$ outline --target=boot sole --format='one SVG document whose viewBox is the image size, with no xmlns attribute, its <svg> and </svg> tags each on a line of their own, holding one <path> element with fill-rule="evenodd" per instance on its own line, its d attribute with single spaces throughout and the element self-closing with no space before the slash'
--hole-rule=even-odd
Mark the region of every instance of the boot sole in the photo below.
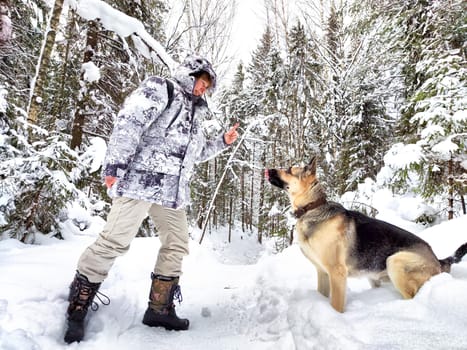
<svg viewBox="0 0 467 350">
<path fill-rule="evenodd" d="M 84 337 L 84 322 L 70 321 L 69 319 L 68 323 L 68 327 L 67 329 L 64 337 L 64 341 L 68 344 L 75 343 L 73 342 L 77 342 L 79 343 Z"/>
<path fill-rule="evenodd" d="M 188 330 L 189 326 L 189 321 L 185 320 L 184 324 L 179 326 L 174 326 L 166 322 L 160 320 L 154 319 L 155 314 L 148 310 L 147 310 L 144 315 L 142 323 L 150 327 L 161 327 L 166 329 L 167 330 L 181 331 Z"/>
<path fill-rule="evenodd" d="M 161 323 L 157 324 L 158 323 L 148 323 L 143 320 L 143 322 L 142 323 L 150 327 L 161 327 L 167 330 L 174 331 L 181 331 L 188 330 L 189 326 L 189 323 L 186 324 L 188 325 L 181 327 L 175 327 Z"/>
</svg>

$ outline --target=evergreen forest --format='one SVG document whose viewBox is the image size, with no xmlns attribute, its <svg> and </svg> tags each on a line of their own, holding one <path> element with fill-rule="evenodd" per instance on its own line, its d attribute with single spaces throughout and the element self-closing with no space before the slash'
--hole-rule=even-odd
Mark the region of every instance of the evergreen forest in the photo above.
<svg viewBox="0 0 467 350">
<path fill-rule="evenodd" d="M 279 251 L 293 241 L 293 222 L 287 196 L 268 184 L 263 169 L 305 164 L 315 155 L 319 158 L 319 176 L 331 200 L 341 201 L 343 194 L 354 193 L 354 200 L 343 204 L 375 216 L 374 208 L 361 192 L 362 184 L 386 188 L 398 195 L 410 193 L 422 197 L 434 210 L 423 214 L 417 220 L 428 224 L 466 214 L 465 196 L 467 188 L 467 3 L 462 0 L 330 0 L 305 1 L 267 0 L 261 2 L 264 28 L 249 60 L 242 60 L 229 50 L 229 43 L 236 34 L 233 25 L 237 9 L 237 0 L 104 0 L 114 9 L 138 21 L 161 50 L 136 33 L 121 34 L 101 19 L 86 19 L 78 9 L 89 0 L 0 0 L 0 239 L 14 238 L 26 243 L 34 243 L 39 235 L 62 238 L 61 227 L 71 207 L 77 206 L 94 216 L 106 217 L 111 200 L 106 193 L 96 155 L 105 145 L 122 102 L 149 75 L 170 76 L 170 69 L 161 51 L 178 63 L 190 52 L 205 56 L 212 62 L 218 74 L 218 88 L 206 97 L 213 114 L 205 133 L 215 135 L 239 121 L 239 140 L 220 156 L 198 166 L 192 182 L 192 206 L 188 208 L 189 222 L 207 234 L 218 227 L 240 228 L 244 233 L 257 235 L 258 242 L 273 237 Z M 153 225 L 148 219 L 138 233 L 142 236 L 157 235 Z M 91 223 L 74 217 L 74 224 L 83 229 Z"/>
</svg>

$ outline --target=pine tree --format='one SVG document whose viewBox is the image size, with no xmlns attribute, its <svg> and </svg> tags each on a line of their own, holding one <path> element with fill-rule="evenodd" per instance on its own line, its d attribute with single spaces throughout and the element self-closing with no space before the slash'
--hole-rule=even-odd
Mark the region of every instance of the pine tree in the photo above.
<svg viewBox="0 0 467 350">
<path fill-rule="evenodd" d="M 252 229 L 251 222 L 253 208 L 250 205 L 253 194 L 248 191 L 253 180 L 251 175 L 253 171 L 250 161 L 251 153 L 251 146 L 248 142 L 244 142 L 239 149 L 235 158 L 235 162 L 232 166 L 232 174 L 230 174 L 232 185 L 236 194 L 236 206 L 240 211 L 240 215 L 237 215 L 237 220 L 240 220 L 242 225 L 242 231 L 245 232 Z M 245 71 L 242 63 L 239 63 L 230 88 L 226 90 L 219 104 L 223 107 L 223 114 L 230 116 L 230 123 L 241 122 L 243 131 L 251 118 L 248 114 L 247 102 L 248 98 L 245 89 Z"/>
<path fill-rule="evenodd" d="M 404 62 L 404 74 L 406 86 L 407 102 L 398 125 L 399 136 L 407 145 L 417 149 L 420 156 L 409 164 L 398 169 L 392 183 L 393 188 L 402 191 L 412 190 L 421 194 L 428 199 L 443 198 L 450 219 L 454 216 L 454 211 L 462 209 L 455 205 L 455 198 L 460 198 L 459 202 L 463 204 L 466 187 L 465 170 L 461 165 L 465 157 L 465 150 L 467 121 L 463 112 L 467 107 L 466 92 L 465 48 L 462 44 L 466 37 L 464 9 L 463 2 L 456 0 L 442 4 L 435 1 L 414 0 L 410 3 L 399 7 L 397 11 L 397 21 L 405 30 L 405 35 L 399 34 L 399 41 L 405 44 L 400 47 L 407 58 Z M 407 181 L 408 176 L 413 178 L 415 174 L 419 178 L 416 183 Z"/>
<path fill-rule="evenodd" d="M 104 29 L 94 21 L 86 22 L 81 21 L 82 29 L 86 31 L 86 38 L 83 42 L 85 51 L 82 63 L 95 65 L 100 70 L 100 79 L 92 83 L 85 80 L 81 70 L 80 89 L 72 133 L 72 147 L 74 148 L 81 145 L 82 137 L 97 136 L 107 138 L 111 131 L 114 117 L 127 95 L 146 77 L 151 74 L 167 76 L 168 72 L 160 62 L 156 62 L 138 52 L 133 41 L 138 40 L 138 37 L 121 38 L 114 33 Z M 144 23 L 147 30 L 157 41 L 164 43 L 165 37 L 162 26 L 163 22 L 162 18 L 167 11 L 164 3 L 158 0 L 153 0 L 139 4 L 132 1 L 120 0 L 115 0 L 113 4 L 116 8 Z"/>
<path fill-rule="evenodd" d="M 8 95 L 6 109 L 1 112 L 2 124 L 2 140 L 0 154 L 0 192 L 6 203 L 2 208 L 1 230 L 5 237 L 13 237 L 26 242 L 33 242 L 37 233 L 60 236 L 60 212 L 76 194 L 70 172 L 77 157 L 66 145 L 65 136 L 42 128 L 28 126 L 26 109 L 29 99 L 29 80 L 34 73 L 42 37 L 40 29 L 47 25 L 39 20 L 49 11 L 42 2 L 25 4 L 13 2 L 14 9 L 11 17 L 14 24 L 16 33 L 0 61 L 0 74 Z M 31 129 L 37 141 L 32 144 L 29 139 Z"/>
<path fill-rule="evenodd" d="M 291 157 L 297 162 L 307 162 L 316 151 L 321 141 L 320 127 L 321 99 L 323 89 L 322 82 L 322 64 L 318 61 L 317 49 L 315 45 L 311 40 L 305 30 L 304 26 L 299 22 L 290 30 L 287 63 L 284 82 L 282 88 L 282 97 L 283 101 L 281 111 L 286 116 L 289 125 L 285 152 L 284 156 Z"/>
<path fill-rule="evenodd" d="M 74 167 L 78 168 L 77 155 L 70 150 L 66 142 L 58 134 L 49 134 L 46 130 L 37 128 L 36 133 L 41 135 L 42 141 L 31 144 L 27 141 L 27 124 L 19 120 L 12 123 L 1 131 L 4 142 L 0 146 L 0 176 L 2 180 L 0 184 L 0 191 L 5 202 L 2 210 L 3 222 L 0 222 L 0 231 L 4 234 L 3 238 L 15 238 L 27 243 L 34 243 L 37 234 L 61 237 L 60 230 L 60 225 L 62 210 L 70 200 L 78 196 L 78 192 L 73 183 L 74 179 L 71 170 Z"/>
<path fill-rule="evenodd" d="M 389 22 L 385 15 L 380 15 L 384 5 L 371 0 L 356 3 L 349 9 L 354 19 L 344 31 L 351 33 L 350 40 L 351 44 L 346 55 L 350 58 L 345 61 L 345 87 L 347 95 L 347 107 L 346 116 L 340 127 L 341 144 L 336 169 L 338 192 L 342 194 L 349 190 L 356 190 L 358 184 L 362 182 L 368 177 L 374 179 L 381 168 L 384 154 L 394 142 L 392 128 L 398 114 L 394 115 L 395 108 L 394 103 L 400 103 L 400 93 L 402 82 L 397 78 L 400 74 L 398 66 L 400 62 L 395 55 L 388 55 L 394 45 L 387 33 Z"/>
<path fill-rule="evenodd" d="M 42 36 L 41 28 L 46 26 L 45 20 L 48 9 L 43 2 L 31 3 L 32 2 L 25 3 L 19 0 L 10 0 L 11 13 L 10 18 L 14 28 L 14 34 L 6 45 L 2 45 L 0 49 L 0 81 L 8 92 L 8 100 L 12 106 L 25 110 L 29 99 L 29 91 L 31 80 L 31 76 L 34 71 L 39 53 Z"/>
<path fill-rule="evenodd" d="M 91 176 L 80 162 L 80 155 L 68 148 L 71 130 L 70 115 L 74 114 L 79 88 L 85 86 L 79 83 L 81 71 L 82 54 L 86 44 L 82 29 L 89 25 L 72 11 L 61 16 L 69 22 L 63 21 L 54 29 L 63 32 L 64 41 L 49 40 L 54 50 L 43 76 L 41 98 L 49 102 L 41 104 L 39 126 L 31 128 L 38 141 L 32 144 L 25 133 L 26 106 L 29 100 L 28 85 L 35 68 L 46 24 L 39 21 L 49 10 L 41 1 L 22 3 L 13 1 L 12 6 L 16 9 L 11 16 L 16 34 L 0 59 L 0 78 L 8 95 L 9 104 L 2 116 L 8 128 L 2 147 L 0 162 L 1 192 L 8 200 L 2 222 L 2 232 L 27 242 L 33 241 L 37 233 L 60 237 L 60 223 L 64 218 L 64 208 L 81 194 L 80 189 L 85 189 L 90 197 L 105 197 L 100 179 L 95 173 Z M 83 129 L 83 146 L 80 151 L 86 151 L 90 136 L 98 135 L 105 138 L 110 134 L 113 118 L 128 93 L 145 77 L 146 71 L 156 72 L 151 62 L 141 56 L 133 46 L 126 43 L 114 33 L 98 28 L 99 43 L 91 46 L 94 62 L 101 72 L 101 78 L 92 90 L 87 90 L 87 99 L 80 100 L 80 111 L 84 111 L 86 125 Z M 149 17 L 154 33 L 163 33 L 162 29 L 155 26 L 156 20 L 161 20 L 162 12 L 155 15 L 150 11 L 161 11 L 160 1 L 152 1 L 145 10 Z"/>
<path fill-rule="evenodd" d="M 323 75 L 326 82 L 327 90 L 323 93 L 324 99 L 323 113 L 325 117 L 322 137 L 324 141 L 320 148 L 326 160 L 326 164 L 322 168 L 325 174 L 325 178 L 330 192 L 334 191 L 339 188 L 340 180 L 336 175 L 338 170 L 343 168 L 338 162 L 342 147 L 344 126 L 349 117 L 350 93 L 346 73 L 346 68 L 348 68 L 348 55 L 345 51 L 345 43 L 347 39 L 343 19 L 344 18 L 343 7 L 338 8 L 333 0 L 331 4 L 330 12 L 327 21 L 325 31 L 324 42 L 322 46 L 323 52 L 323 59 L 326 63 L 326 68 Z"/>
<path fill-rule="evenodd" d="M 283 101 L 283 91 L 285 78 L 284 63 L 271 35 L 271 29 L 267 27 L 257 48 L 253 54 L 251 63 L 247 71 L 249 84 L 247 89 L 251 116 L 274 116 L 267 125 L 256 127 L 257 139 L 261 140 L 251 147 L 255 152 L 252 161 L 260 170 L 272 164 L 277 165 L 281 158 L 280 144 L 284 128 L 287 128 L 286 118 L 279 112 Z M 283 228 L 285 223 L 275 224 L 277 218 L 273 218 L 269 214 L 274 206 L 276 196 L 273 191 L 266 183 L 262 173 L 254 172 L 255 182 L 252 187 L 260 194 L 257 200 L 258 208 L 257 218 L 258 242 L 262 241 L 263 235 L 280 236 L 287 235 L 287 230 Z"/>
</svg>

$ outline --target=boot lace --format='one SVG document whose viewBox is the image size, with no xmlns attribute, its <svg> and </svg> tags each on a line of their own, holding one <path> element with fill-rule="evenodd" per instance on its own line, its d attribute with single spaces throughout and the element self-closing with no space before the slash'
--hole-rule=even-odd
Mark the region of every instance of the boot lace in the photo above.
<svg viewBox="0 0 467 350">
<path fill-rule="evenodd" d="M 178 302 L 180 305 L 183 300 L 183 299 L 180 286 L 178 285 L 176 285 L 173 292 L 173 300 L 179 301 Z"/>
<path fill-rule="evenodd" d="M 110 298 L 106 295 L 99 291 L 96 291 L 96 297 L 101 303 L 101 304 L 106 306 L 110 304 Z M 93 300 L 91 306 L 91 310 L 96 311 L 97 311 L 99 307 L 98 303 Z"/>
<path fill-rule="evenodd" d="M 100 284 L 93 284 L 87 281 L 80 278 L 77 278 L 73 287 L 73 293 L 72 297 L 70 301 L 75 305 L 74 309 L 76 310 L 81 309 L 86 311 L 90 305 L 92 311 L 97 311 L 99 307 L 98 303 L 94 301 L 94 296 L 104 305 L 110 305 L 110 298 L 98 290 Z"/>
</svg>

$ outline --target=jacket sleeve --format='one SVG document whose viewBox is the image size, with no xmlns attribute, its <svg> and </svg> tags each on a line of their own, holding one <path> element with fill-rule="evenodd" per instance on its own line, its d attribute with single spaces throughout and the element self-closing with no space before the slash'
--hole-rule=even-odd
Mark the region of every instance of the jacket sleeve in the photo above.
<svg viewBox="0 0 467 350">
<path fill-rule="evenodd" d="M 143 134 L 148 127 L 158 118 L 165 108 L 168 102 L 168 96 L 165 79 L 157 77 L 150 77 L 143 82 L 125 101 L 123 107 L 119 112 L 115 121 L 113 130 L 109 140 L 103 168 L 103 176 L 112 176 L 117 177 L 128 168 L 135 154 Z"/>
<path fill-rule="evenodd" d="M 224 133 L 220 135 L 215 139 L 211 141 L 205 141 L 204 144 L 203 148 L 197 161 L 198 162 L 203 162 L 208 160 L 216 156 L 229 146 L 225 143 L 224 138 Z"/>
</svg>

